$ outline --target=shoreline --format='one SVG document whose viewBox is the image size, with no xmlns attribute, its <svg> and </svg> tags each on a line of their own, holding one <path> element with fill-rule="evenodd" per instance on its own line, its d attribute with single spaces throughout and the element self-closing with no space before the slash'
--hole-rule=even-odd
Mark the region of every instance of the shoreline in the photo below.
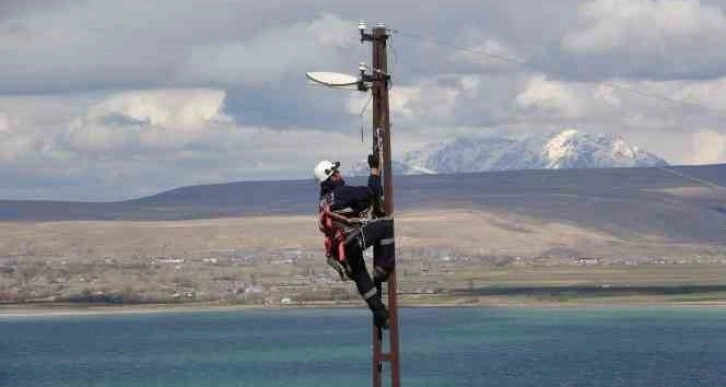
<svg viewBox="0 0 726 387">
<path fill-rule="evenodd" d="M 246 310 L 286 310 L 320 308 L 336 308 L 346 309 L 357 308 L 366 309 L 365 304 L 352 302 L 344 304 L 320 302 L 316 303 L 279 305 L 236 305 L 207 303 L 191 304 L 157 304 L 135 305 L 73 305 L 69 304 L 37 305 L 10 304 L 0 305 L 0 318 L 25 317 L 42 317 L 125 315 L 179 313 L 230 312 Z M 597 302 L 585 300 L 562 302 L 507 300 L 498 299 L 496 300 L 481 300 L 474 302 L 413 302 L 399 303 L 399 308 L 500 308 L 565 309 L 592 308 L 600 309 L 641 307 L 642 308 L 714 308 L 719 309 L 726 308 L 726 301 L 680 301 L 658 300 L 601 300 Z"/>
</svg>

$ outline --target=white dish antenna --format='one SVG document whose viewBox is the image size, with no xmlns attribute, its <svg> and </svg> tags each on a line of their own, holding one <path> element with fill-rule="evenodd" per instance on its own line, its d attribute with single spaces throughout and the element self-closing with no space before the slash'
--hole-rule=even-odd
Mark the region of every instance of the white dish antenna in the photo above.
<svg viewBox="0 0 726 387">
<path fill-rule="evenodd" d="M 360 80 L 356 77 L 348 74 L 332 72 L 307 72 L 306 77 L 315 84 L 323 85 L 329 87 L 337 87 L 356 86 Z"/>
</svg>

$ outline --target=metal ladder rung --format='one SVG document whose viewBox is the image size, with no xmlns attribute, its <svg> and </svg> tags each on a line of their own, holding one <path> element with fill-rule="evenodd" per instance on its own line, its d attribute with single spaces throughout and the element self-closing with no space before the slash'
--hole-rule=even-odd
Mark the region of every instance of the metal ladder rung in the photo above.
<svg viewBox="0 0 726 387">
<path fill-rule="evenodd" d="M 392 357 L 390 353 L 380 353 L 379 355 L 378 353 L 375 359 L 376 362 L 382 362 L 389 361 L 389 363 L 392 359 Z"/>
</svg>

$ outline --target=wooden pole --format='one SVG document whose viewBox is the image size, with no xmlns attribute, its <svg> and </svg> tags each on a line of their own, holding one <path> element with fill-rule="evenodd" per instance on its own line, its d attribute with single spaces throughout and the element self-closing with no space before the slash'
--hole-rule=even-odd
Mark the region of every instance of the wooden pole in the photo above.
<svg viewBox="0 0 726 387">
<path fill-rule="evenodd" d="M 393 179 L 391 153 L 391 138 L 388 87 L 389 87 L 389 79 L 387 65 L 387 32 L 384 26 L 378 25 L 373 30 L 372 37 L 373 49 L 372 74 L 374 81 L 372 82 L 374 147 L 379 150 L 383 167 L 384 209 L 387 216 L 393 217 L 394 213 Z M 397 275 L 394 267 L 387 281 L 387 302 L 390 315 L 388 334 L 389 353 L 382 353 L 382 345 L 383 331 L 374 325 L 373 330 L 373 387 L 382 387 L 382 362 L 389 361 L 391 373 L 391 386 L 400 387 L 399 341 L 398 326 Z M 395 264 L 395 248 L 392 259 Z"/>
</svg>

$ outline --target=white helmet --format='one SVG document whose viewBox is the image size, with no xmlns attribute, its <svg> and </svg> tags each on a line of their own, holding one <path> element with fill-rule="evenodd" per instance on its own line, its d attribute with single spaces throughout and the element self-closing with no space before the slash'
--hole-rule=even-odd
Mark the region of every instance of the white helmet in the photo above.
<svg viewBox="0 0 726 387">
<path fill-rule="evenodd" d="M 318 163 L 314 169 L 314 176 L 316 180 L 319 184 L 324 182 L 331 176 L 333 175 L 340 165 L 340 162 L 332 162 L 328 160 L 323 160 Z"/>
</svg>

